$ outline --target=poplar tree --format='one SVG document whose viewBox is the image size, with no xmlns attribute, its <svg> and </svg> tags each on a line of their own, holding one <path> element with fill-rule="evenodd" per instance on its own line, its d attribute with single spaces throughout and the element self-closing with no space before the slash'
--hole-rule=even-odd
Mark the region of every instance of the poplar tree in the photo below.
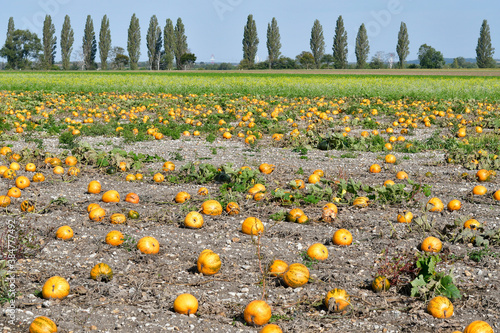
<svg viewBox="0 0 500 333">
<path fill-rule="evenodd" d="M 348 54 L 347 33 L 345 30 L 343 21 L 342 16 L 339 16 L 336 23 L 335 34 L 334 38 L 333 47 L 334 67 L 337 69 L 346 69 L 348 64 L 347 59 Z"/>
<path fill-rule="evenodd" d="M 406 59 L 409 54 L 409 39 L 406 24 L 403 22 L 401 22 L 400 31 L 399 29 L 398 37 L 398 41 L 396 50 L 399 58 L 398 66 L 402 69 L 405 67 L 405 63 Z"/>
<path fill-rule="evenodd" d="M 46 69 L 51 69 L 54 63 L 55 56 L 56 50 L 57 38 L 55 35 L 55 27 L 53 23 L 50 15 L 46 15 L 43 26 L 43 30 L 42 41 L 43 50 L 42 67 Z"/>
<path fill-rule="evenodd" d="M 161 30 L 156 15 L 153 15 L 150 20 L 149 28 L 148 29 L 146 38 L 148 51 L 149 65 L 151 70 L 159 69 L 159 63 L 162 43 Z"/>
<path fill-rule="evenodd" d="M 105 14 L 102 20 L 101 25 L 99 39 L 99 49 L 101 65 L 101 70 L 107 70 L 107 61 L 108 57 L 111 47 L 111 36 L 109 20 Z"/>
<path fill-rule="evenodd" d="M 68 70 L 70 67 L 70 57 L 72 52 L 74 40 L 74 32 L 72 28 L 71 29 L 70 17 L 66 14 L 64 21 L 61 32 L 61 37 L 60 41 L 62 60 L 62 65 L 64 70 Z"/>
<path fill-rule="evenodd" d="M 127 50 L 129 54 L 130 66 L 131 70 L 136 70 L 138 67 L 138 63 L 140 55 L 140 44 L 141 40 L 139 20 L 134 13 L 131 19 L 128 31 L 128 35 Z"/>
<path fill-rule="evenodd" d="M 165 51 L 164 57 L 166 65 L 166 68 L 170 70 L 173 68 L 174 52 L 175 39 L 175 35 L 173 23 L 171 19 L 167 19 L 166 24 L 164 30 L 164 53 Z"/>
<path fill-rule="evenodd" d="M 320 68 L 321 64 L 321 60 L 324 54 L 325 47 L 325 43 L 324 38 L 322 25 L 320 24 L 319 20 L 315 19 L 311 32 L 310 45 L 311 52 L 314 58 L 316 68 Z"/>
<path fill-rule="evenodd" d="M 90 70 L 95 68 L 95 59 L 97 51 L 97 44 L 94 30 L 93 21 L 90 15 L 88 14 L 84 31 L 82 50 L 83 50 L 84 65 L 86 70 Z"/>
<path fill-rule="evenodd" d="M 178 18 L 174 31 L 174 52 L 176 64 L 177 69 L 182 69 L 182 64 L 181 57 L 187 52 L 188 46 L 187 42 L 187 38 L 185 34 L 185 28 L 182 22 L 181 18 Z"/>
<path fill-rule="evenodd" d="M 357 68 L 361 69 L 365 67 L 367 62 L 370 46 L 369 48 L 369 43 L 366 28 L 364 24 L 361 24 L 360 28 L 359 28 L 356 40 L 355 52 L 357 61 Z"/>
<path fill-rule="evenodd" d="M 496 67 L 496 62 L 493 57 L 494 51 L 491 41 L 490 30 L 487 20 L 483 20 L 480 31 L 480 35 L 478 39 L 478 43 L 476 49 L 476 63 L 479 68 L 492 68 Z"/>
<path fill-rule="evenodd" d="M 6 41 L 12 41 L 13 34 L 15 30 L 14 20 L 13 17 L 10 17 L 8 23 L 8 27 L 7 32 Z"/>
<path fill-rule="evenodd" d="M 243 43 L 243 58 L 249 67 L 253 66 L 257 52 L 257 49 L 259 41 L 257 34 L 257 30 L 255 20 L 253 20 L 253 15 L 250 14 L 247 19 L 247 23 L 244 28 L 244 35 L 242 43 Z"/>
<path fill-rule="evenodd" d="M 281 54 L 280 50 L 281 46 L 279 28 L 277 24 L 277 20 L 273 16 L 273 18 L 270 24 L 268 22 L 267 35 L 267 45 L 268 53 L 269 69 L 273 68 L 272 67 L 272 63 L 278 60 Z"/>
</svg>

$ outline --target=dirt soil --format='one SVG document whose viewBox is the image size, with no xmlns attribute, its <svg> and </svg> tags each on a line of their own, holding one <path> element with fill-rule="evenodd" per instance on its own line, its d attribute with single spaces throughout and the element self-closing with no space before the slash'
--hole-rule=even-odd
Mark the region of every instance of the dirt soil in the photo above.
<svg viewBox="0 0 500 333">
<path fill-rule="evenodd" d="M 446 332 L 461 331 L 473 320 L 486 320 L 497 332 L 500 328 L 500 259 L 498 247 L 493 247 L 493 254 L 476 263 L 467 256 L 473 248 L 472 244 L 444 244 L 445 261 L 438 266 L 438 271 L 452 271 L 463 298 L 454 302 L 454 315 L 448 319 L 435 319 L 426 312 L 427 301 L 408 295 L 408 287 L 392 287 L 387 293 L 375 294 L 370 286 L 377 270 L 386 258 L 419 252 L 419 245 L 427 235 L 414 224 L 396 223 L 396 215 L 406 208 L 419 217 L 428 198 L 420 195 L 417 206 L 407 207 L 375 204 L 365 208 L 339 205 L 338 218 L 331 225 L 320 221 L 322 207 L 326 202 L 301 207 L 311 220 L 307 225 L 269 219 L 271 214 L 292 209 L 272 201 L 240 200 L 241 215 L 204 216 L 205 226 L 196 230 L 183 228 L 184 215 L 193 207 L 199 209 L 206 198 L 196 193 L 201 186 L 207 187 L 211 197 L 217 196 L 220 183 L 198 184 L 153 183 L 151 174 L 161 170 L 162 162 L 147 164 L 142 171 L 146 179 L 141 182 L 125 182 L 126 173 L 111 175 L 83 166 L 80 176 L 72 180 L 53 175 L 51 168 L 41 169 L 48 179 L 44 183 L 33 184 L 0 215 L 0 225 L 4 231 L 8 221 L 33 229 L 40 248 L 17 262 L 15 275 L 16 297 L 15 326 L 10 325 L 6 313 L 0 315 L 0 332 L 27 332 L 29 324 L 38 316 L 47 316 L 56 323 L 60 332 L 258 332 L 260 328 L 248 327 L 241 314 L 248 303 L 263 296 L 261 266 L 264 270 L 273 259 L 281 259 L 289 263 L 305 263 L 301 254 L 313 243 L 325 244 L 329 252 L 329 259 L 310 264 L 311 281 L 302 287 L 294 289 L 287 287 L 278 279 L 267 277 L 265 284 L 265 296 L 273 311 L 273 320 L 286 332 Z M 453 199 L 460 199 L 464 205 L 460 211 L 427 214 L 430 218 L 443 227 L 461 216 L 470 215 L 484 224 L 486 230 L 500 228 L 500 207 L 491 197 L 469 200 L 471 190 L 477 184 L 471 177 L 461 178 L 461 174 L 469 171 L 459 166 L 443 164 L 444 155 L 440 153 L 402 154 L 395 153 L 400 164 L 387 166 L 376 153 L 355 153 L 356 158 L 340 158 L 346 152 L 309 150 L 304 160 L 299 153 L 266 144 L 263 139 L 255 149 L 238 140 L 207 142 L 203 138 L 151 141 L 125 146 L 119 138 L 83 138 L 94 147 L 107 150 L 118 147 L 138 153 L 156 154 L 174 162 L 178 168 L 191 161 L 200 161 L 218 166 L 231 161 L 237 168 L 246 165 L 256 169 L 263 162 L 276 164 L 275 172 L 265 176 L 269 191 L 279 187 L 287 189 L 287 183 L 294 179 L 306 179 L 315 169 L 323 169 L 326 180 L 349 176 L 366 184 L 379 185 L 388 179 L 395 179 L 396 171 L 405 170 L 413 180 L 432 185 L 432 196 L 437 196 L 446 204 Z M 107 233 L 115 229 L 137 240 L 145 236 L 153 236 L 161 243 L 158 255 L 146 255 L 131 247 L 123 246 L 113 247 L 103 242 Z M 44 282 L 53 275 L 65 276 L 71 287 L 70 295 L 62 300 L 44 300 L 39 295 Z M 210 249 L 220 255 L 223 267 L 215 276 L 203 276 L 196 271 L 196 258 L 203 249 Z M 335 288 L 345 289 L 351 296 L 351 310 L 339 314 L 329 312 L 322 302 L 327 292 Z M 251 216 L 259 217 L 267 228 L 261 240 L 259 263 L 256 240 L 240 232 L 242 219 Z M 192 293 L 199 301 L 198 313 L 188 316 L 173 312 L 173 300 L 181 293 Z M 90 180 L 100 180 L 103 191 L 116 189 L 123 199 L 118 203 L 102 203 L 100 195 L 86 193 Z M 90 279 L 90 269 L 99 262 L 109 263 L 115 274 L 109 283 Z M 41 214 L 23 214 L 18 207 L 23 199 L 33 199 L 40 208 L 59 198 L 64 198 Z M 332 235 L 339 228 L 349 229 L 355 239 L 350 247 L 333 246 Z M 121 225 L 110 225 L 109 216 L 115 212 L 127 213 L 131 209 L 137 210 L 141 217 Z M 98 223 L 90 221 L 85 207 L 96 201 L 107 211 L 107 219 Z M 56 240 L 54 231 L 62 225 L 70 225 L 76 235 L 69 241 Z M 187 191 L 192 196 L 188 204 L 176 204 L 171 201 L 179 191 Z M 55 153 L 61 152 L 57 139 L 44 139 L 45 150 Z M 129 191 L 139 194 L 141 203 L 134 205 L 123 200 Z M 500 189 L 498 177 L 485 185 L 490 193 Z M 368 169 L 373 162 L 382 165 L 382 173 L 370 174 Z M 17 151 L 29 146 L 21 141 L 12 141 L 12 150 Z M 0 192 L 5 193 L 12 184 L 3 179 L 0 183 Z M 18 175 L 32 176 L 19 170 Z"/>
</svg>

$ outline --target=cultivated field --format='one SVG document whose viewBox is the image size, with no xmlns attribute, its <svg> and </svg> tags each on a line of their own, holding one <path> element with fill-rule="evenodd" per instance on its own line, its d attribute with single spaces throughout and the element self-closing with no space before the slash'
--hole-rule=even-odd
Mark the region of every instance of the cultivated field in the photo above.
<svg viewBox="0 0 500 333">
<path fill-rule="evenodd" d="M 252 326 L 261 316 L 244 316 L 245 309 L 251 301 L 264 300 L 272 309 L 261 319 L 279 326 L 285 332 L 461 332 L 476 319 L 486 322 L 496 331 L 500 329 L 500 164 L 500 79 L 496 76 L 407 75 L 268 73 L 4 73 L 0 74 L 0 202 L 1 252 L 9 261 L 0 266 L 0 297 L 5 313 L 0 321 L 2 332 L 26 332 L 37 316 L 49 317 L 61 332 L 259 332 L 264 326 Z M 184 292 L 193 295 L 199 303 L 188 315 L 177 313 L 173 302 Z M 440 309 L 443 320 L 430 314 L 428 305 L 435 296 L 445 296 L 454 306 Z M 98 263 L 108 264 L 94 280 L 91 271 Z M 276 271 L 276 260 L 296 265 Z M 60 237 L 71 228 L 72 236 L 64 240 L 55 236 L 61 226 Z M 159 242 L 145 245 L 138 240 L 151 236 Z M 44 286 L 47 280 L 55 275 L 63 278 Z M 106 238 L 111 231 L 119 231 L 117 239 Z M 212 250 L 217 255 L 199 255 L 206 249 Z M 337 288 L 337 292 L 326 302 L 324 297 Z M 159 249 L 157 254 L 142 253 Z"/>
</svg>

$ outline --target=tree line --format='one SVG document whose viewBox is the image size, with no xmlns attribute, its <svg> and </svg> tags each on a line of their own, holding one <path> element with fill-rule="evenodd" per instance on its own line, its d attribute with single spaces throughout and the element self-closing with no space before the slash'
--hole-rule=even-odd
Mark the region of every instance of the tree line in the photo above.
<svg viewBox="0 0 500 333">
<path fill-rule="evenodd" d="M 332 52 L 326 54 L 323 28 L 319 20 L 315 20 L 311 30 L 310 51 L 303 51 L 293 59 L 281 55 L 281 40 L 277 21 L 274 17 L 267 26 L 266 43 L 268 54 L 267 61 L 255 63 L 259 41 L 255 19 L 249 14 L 243 33 L 243 58 L 238 67 L 242 69 L 264 68 L 275 69 L 332 67 L 338 69 L 349 68 L 347 35 L 342 16 L 338 16 L 334 34 Z M 109 17 L 103 16 L 97 42 L 92 16 L 87 16 L 81 47 L 78 51 L 80 60 L 80 66 L 72 65 L 70 60 L 74 45 L 74 31 L 71 25 L 70 17 L 66 14 L 60 35 L 60 48 L 63 70 L 73 69 L 96 70 L 98 66 L 96 59 L 98 49 L 102 71 L 108 69 L 108 59 L 111 69 L 138 69 L 140 55 L 141 33 L 139 20 L 134 13 L 131 18 L 128 30 L 127 50 L 119 46 L 112 47 Z M 7 59 L 6 69 L 58 69 L 54 62 L 57 45 L 56 30 L 50 15 L 46 15 L 43 26 L 42 39 L 28 30 L 15 29 L 13 17 L 9 19 L 5 44 L 0 50 L 0 56 Z M 163 28 L 154 14 L 150 20 L 146 38 L 148 60 L 147 67 L 152 70 L 186 69 L 193 66 L 197 57 L 189 51 L 184 25 L 180 17 L 174 26 L 171 19 L 167 19 Z M 355 50 L 356 61 L 355 68 L 382 68 L 385 64 L 384 54 L 378 51 L 368 64 L 370 48 L 366 26 L 361 24 L 356 35 Z M 484 20 L 481 26 L 476 52 L 476 65 L 480 68 L 496 67 L 488 22 Z M 442 68 L 445 64 L 442 53 L 427 44 L 419 46 L 418 57 L 421 68 Z M 397 37 L 396 52 L 398 57 L 397 68 L 405 68 L 409 50 L 409 36 L 406 24 L 402 21 Z M 457 68 L 469 66 L 463 57 L 455 58 L 451 67 Z M 231 64 L 222 64 L 218 66 L 206 66 L 210 69 L 233 69 Z"/>
</svg>

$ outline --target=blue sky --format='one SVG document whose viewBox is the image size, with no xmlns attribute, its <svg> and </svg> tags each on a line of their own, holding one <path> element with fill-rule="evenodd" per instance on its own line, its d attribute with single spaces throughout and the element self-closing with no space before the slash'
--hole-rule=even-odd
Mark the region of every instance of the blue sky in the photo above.
<svg viewBox="0 0 500 333">
<path fill-rule="evenodd" d="M 209 62 L 212 54 L 217 62 L 239 62 L 242 58 L 242 43 L 243 29 L 248 15 L 253 14 L 257 27 L 260 41 L 257 55 L 262 60 L 267 58 L 266 39 L 267 24 L 276 16 L 281 35 L 282 54 L 292 58 L 303 51 L 309 51 L 310 30 L 316 18 L 323 26 L 327 52 L 331 54 L 336 20 L 342 14 L 348 37 L 349 61 L 355 61 L 354 48 L 356 35 L 360 24 L 365 23 L 369 32 L 370 58 L 378 51 L 394 54 L 401 20 L 407 24 L 410 42 L 410 54 L 408 59 L 416 59 L 419 46 L 425 43 L 442 52 L 445 57 L 475 57 L 475 50 L 482 20 L 487 19 L 490 26 L 493 46 L 498 48 L 494 58 L 500 58 L 500 21 L 497 16 L 500 11 L 500 0 L 419 0 L 383 0 L 347 1 L 331 0 L 305 1 L 293 0 L 283 1 L 261 0 L 189 0 L 179 1 L 157 0 L 130 1 L 62 0 L 19 0 L 4 2 L 0 16 L 0 44 L 3 45 L 9 17 L 13 16 L 16 28 L 33 30 L 41 37 L 43 20 L 46 14 L 51 15 L 59 41 L 60 31 L 66 14 L 70 16 L 75 35 L 74 51 L 81 47 L 86 15 L 92 15 L 97 38 L 103 14 L 109 15 L 113 46 L 120 46 L 126 48 L 128 27 L 132 14 L 136 13 L 140 21 L 142 38 L 141 60 L 147 60 L 145 37 L 151 16 L 156 15 L 163 28 L 168 17 L 175 23 L 180 16 L 185 26 L 189 49 L 202 61 Z M 56 61 L 60 59 L 60 51 L 58 43 Z"/>
</svg>

